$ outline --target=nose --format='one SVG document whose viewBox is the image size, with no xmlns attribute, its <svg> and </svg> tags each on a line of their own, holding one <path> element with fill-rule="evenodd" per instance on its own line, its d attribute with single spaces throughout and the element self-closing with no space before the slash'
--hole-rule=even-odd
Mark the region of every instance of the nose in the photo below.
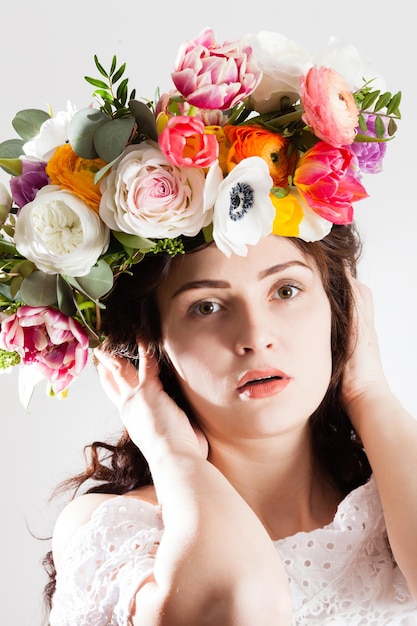
<svg viewBox="0 0 417 626">
<path fill-rule="evenodd" d="M 242 307 L 235 321 L 234 342 L 234 347 L 236 354 L 243 355 L 251 352 L 255 352 L 272 349 L 275 343 L 274 334 L 274 326 L 265 311 L 262 312 L 258 306 L 256 311 L 248 307 Z"/>
</svg>

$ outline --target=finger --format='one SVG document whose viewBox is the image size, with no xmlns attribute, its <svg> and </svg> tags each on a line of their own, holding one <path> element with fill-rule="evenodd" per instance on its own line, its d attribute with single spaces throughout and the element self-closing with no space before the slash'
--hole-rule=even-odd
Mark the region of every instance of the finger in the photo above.
<svg viewBox="0 0 417 626">
<path fill-rule="evenodd" d="M 125 392 L 129 389 L 136 388 L 138 384 L 138 372 L 131 362 L 127 358 L 113 356 L 101 349 L 97 348 L 94 351 L 94 355 L 98 363 L 98 371 L 108 381 L 112 381 L 112 386 L 117 386 L 121 391 L 124 390 Z"/>
<path fill-rule="evenodd" d="M 159 380 L 159 367 L 157 359 L 155 354 L 149 350 L 147 346 L 140 340 L 138 340 L 138 344 L 139 366 L 138 368 L 139 380 L 141 384 L 149 384 L 153 380 Z"/>
</svg>

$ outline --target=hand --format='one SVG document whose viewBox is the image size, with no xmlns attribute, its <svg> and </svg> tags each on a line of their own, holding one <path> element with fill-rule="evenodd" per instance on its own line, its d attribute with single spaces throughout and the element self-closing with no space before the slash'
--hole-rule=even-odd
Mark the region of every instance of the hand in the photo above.
<svg viewBox="0 0 417 626">
<path fill-rule="evenodd" d="M 154 458 L 169 451 L 180 453 L 187 451 L 207 459 L 208 451 L 207 441 L 199 428 L 191 425 L 187 416 L 164 390 L 159 375 L 159 367 L 155 356 L 151 355 L 139 344 L 139 367 L 138 371 L 128 359 L 111 356 L 102 349 L 96 349 L 94 353 L 97 360 L 97 367 L 101 383 L 106 394 L 118 409 L 124 424 L 132 440 L 140 449 L 151 465 Z"/>
<path fill-rule="evenodd" d="M 353 422 L 355 415 L 354 408 L 357 403 L 374 395 L 380 397 L 386 393 L 390 393 L 384 373 L 380 356 L 378 340 L 374 324 L 374 313 L 372 295 L 370 289 L 352 277 L 350 278 L 354 296 L 354 310 L 350 341 L 350 357 L 345 367 L 342 388 L 342 399 L 346 409 Z"/>
</svg>

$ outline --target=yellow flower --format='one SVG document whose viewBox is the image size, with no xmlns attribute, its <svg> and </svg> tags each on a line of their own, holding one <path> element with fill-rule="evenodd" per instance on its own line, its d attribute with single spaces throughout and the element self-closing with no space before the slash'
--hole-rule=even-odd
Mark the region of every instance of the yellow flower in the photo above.
<svg viewBox="0 0 417 626">
<path fill-rule="evenodd" d="M 215 134 L 219 145 L 218 161 L 224 176 L 228 175 L 227 159 L 228 153 L 230 146 L 227 136 L 222 126 L 218 125 L 209 125 L 205 127 L 205 132 L 211 134 Z"/>
<path fill-rule="evenodd" d="M 302 206 L 299 201 L 297 195 L 291 191 L 284 197 L 278 197 L 271 193 L 270 196 L 271 201 L 274 206 L 276 211 L 275 218 L 273 222 L 272 231 L 273 234 L 282 236 L 297 237 L 299 234 L 299 225 L 303 219 L 304 213 Z"/>
<path fill-rule="evenodd" d="M 84 159 L 80 157 L 75 153 L 70 144 L 65 144 L 58 147 L 46 166 L 46 172 L 50 180 L 52 185 L 57 185 L 72 192 L 80 198 L 91 208 L 98 213 L 101 196 L 99 184 L 94 184 L 94 176 L 100 169 L 106 165 L 105 161 L 99 158 L 95 159 Z"/>
</svg>

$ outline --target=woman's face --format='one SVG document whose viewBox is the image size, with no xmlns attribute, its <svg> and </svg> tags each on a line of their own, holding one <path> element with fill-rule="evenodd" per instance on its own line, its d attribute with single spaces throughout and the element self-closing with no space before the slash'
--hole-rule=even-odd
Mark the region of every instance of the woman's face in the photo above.
<svg viewBox="0 0 417 626">
<path fill-rule="evenodd" d="M 331 310 L 318 270 L 312 258 L 306 256 L 287 239 L 271 235 L 250 248 L 247 257 L 232 255 L 229 259 L 213 245 L 175 261 L 168 277 L 158 294 L 162 332 L 162 346 L 172 365 L 181 387 L 193 410 L 196 418 L 206 435 L 249 438 L 277 434 L 305 423 L 325 395 L 331 377 Z"/>
</svg>

